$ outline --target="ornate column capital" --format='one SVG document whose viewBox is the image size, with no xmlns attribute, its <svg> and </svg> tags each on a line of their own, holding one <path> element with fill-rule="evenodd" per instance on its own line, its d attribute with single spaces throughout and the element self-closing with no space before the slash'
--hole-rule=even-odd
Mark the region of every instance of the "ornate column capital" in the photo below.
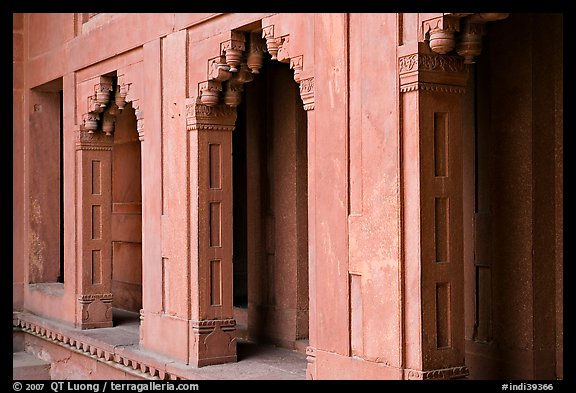
<svg viewBox="0 0 576 393">
<path fill-rule="evenodd" d="M 188 99 L 186 105 L 186 123 L 188 131 L 231 131 L 235 128 L 236 114 L 235 108 L 227 105 L 221 105 L 209 106 L 197 101 L 198 100 Z"/>
<path fill-rule="evenodd" d="M 464 92 L 468 73 L 467 69 L 462 58 L 458 56 L 453 56 L 419 53 L 409 54 L 398 59 L 398 70 L 400 82 L 400 92 L 407 92 L 417 90 L 426 90 L 460 94 Z"/>
</svg>

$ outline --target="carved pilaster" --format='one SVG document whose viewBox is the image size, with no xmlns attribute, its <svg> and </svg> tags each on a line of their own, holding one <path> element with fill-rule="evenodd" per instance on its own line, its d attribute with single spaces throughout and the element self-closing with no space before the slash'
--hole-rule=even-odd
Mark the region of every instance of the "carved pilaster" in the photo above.
<svg viewBox="0 0 576 393">
<path fill-rule="evenodd" d="M 423 44 L 418 47 L 419 52 L 398 57 L 402 155 L 406 158 L 402 163 L 403 210 L 404 288 L 412 288 L 404 296 L 404 311 L 405 379 L 446 379 L 463 377 L 468 374 L 465 365 L 463 287 L 464 278 L 462 260 L 463 241 L 462 228 L 463 211 L 462 196 L 462 118 L 464 94 L 469 70 L 461 56 L 432 54 Z M 417 251 L 413 248 L 412 243 L 421 245 Z"/>
<path fill-rule="evenodd" d="M 190 340 L 189 363 L 202 366 L 236 361 L 235 321 L 233 317 L 232 290 L 232 223 L 229 218 L 232 214 L 232 133 L 236 119 L 236 111 L 232 103 L 207 106 L 198 99 L 190 99 L 186 104 L 186 124 L 189 135 L 191 154 L 197 157 L 198 172 L 190 172 L 196 177 L 190 179 L 191 185 L 197 193 L 192 210 L 195 216 L 190 219 L 198 221 L 198 254 L 192 258 L 190 269 L 197 278 L 193 283 L 194 299 L 195 304 L 192 308 L 196 310 L 190 321 Z M 242 83 L 230 86 L 231 79 L 228 83 L 228 88 L 241 87 Z"/>
<path fill-rule="evenodd" d="M 111 287 L 111 232 L 110 228 L 111 212 L 111 168 L 113 137 L 101 132 L 93 133 L 80 129 L 76 135 L 76 148 L 78 196 L 78 220 L 76 237 L 78 250 L 76 288 L 77 305 L 76 326 L 82 329 L 86 329 L 112 326 L 112 317 L 111 304 L 112 300 Z"/>
</svg>

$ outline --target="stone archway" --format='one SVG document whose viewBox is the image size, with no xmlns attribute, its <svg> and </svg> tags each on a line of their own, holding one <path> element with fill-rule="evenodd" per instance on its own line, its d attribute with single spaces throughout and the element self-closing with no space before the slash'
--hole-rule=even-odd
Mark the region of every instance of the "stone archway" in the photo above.
<svg viewBox="0 0 576 393">
<path fill-rule="evenodd" d="M 80 278 L 76 290 L 77 305 L 76 326 L 84 329 L 113 326 L 112 314 L 113 294 L 112 288 L 113 226 L 114 215 L 112 190 L 113 182 L 113 168 L 114 128 L 118 116 L 123 110 L 127 101 L 131 101 L 135 110 L 136 126 L 138 133 L 138 146 L 143 139 L 142 114 L 138 106 L 139 100 L 134 94 L 128 98 L 131 83 L 125 83 L 115 76 L 110 75 L 97 77 L 84 83 L 83 88 L 93 89 L 85 99 L 80 101 L 86 103 L 79 111 L 82 115 L 82 123 L 76 135 L 77 173 L 79 187 L 78 206 L 79 211 L 77 228 L 78 248 L 77 271 Z M 85 93 L 81 87 L 79 96 Z M 141 221 L 135 225 L 141 228 Z"/>
<path fill-rule="evenodd" d="M 232 132 L 236 125 L 236 107 L 240 102 L 244 84 L 253 80 L 254 76 L 262 66 L 265 50 L 271 55 L 271 59 L 289 63 L 294 72 L 294 78 L 300 85 L 299 91 L 304 109 L 308 111 L 314 109 L 313 77 L 302 79 L 304 60 L 302 55 L 289 56 L 290 35 L 274 36 L 274 25 L 245 32 L 240 29 L 230 32 L 229 39 L 221 42 L 219 55 L 209 59 L 207 79 L 198 83 L 198 95 L 187 100 L 187 128 L 192 152 L 197 149 L 198 160 L 191 175 L 190 191 L 197 189 L 198 199 L 190 214 L 198 218 L 198 248 L 197 265 L 193 264 L 197 257 L 192 257 L 192 276 L 196 278 L 192 290 L 196 294 L 192 310 L 191 352 L 188 361 L 199 366 L 236 361 L 236 341 L 233 302 L 233 274 L 232 263 L 233 241 L 232 204 Z"/>
</svg>

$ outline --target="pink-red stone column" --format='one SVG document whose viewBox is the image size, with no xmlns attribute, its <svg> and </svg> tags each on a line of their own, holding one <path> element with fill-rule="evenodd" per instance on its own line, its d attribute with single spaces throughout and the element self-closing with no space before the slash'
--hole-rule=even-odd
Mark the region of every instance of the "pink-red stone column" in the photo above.
<svg viewBox="0 0 576 393">
<path fill-rule="evenodd" d="M 236 361 L 236 339 L 234 334 L 236 322 L 233 316 L 232 225 L 232 133 L 236 119 L 236 110 L 225 105 L 207 106 L 191 100 L 187 104 L 187 129 L 189 133 L 190 169 L 190 216 L 192 234 L 197 233 L 197 245 L 191 255 L 190 273 L 191 277 L 191 317 L 189 329 L 190 350 L 189 355 L 189 363 L 199 367 Z"/>
<path fill-rule="evenodd" d="M 77 227 L 77 253 L 76 326 L 83 329 L 108 327 L 112 327 L 111 258 L 111 184 L 112 136 L 107 136 L 101 131 L 90 133 L 80 129 L 76 145 L 77 207 L 77 216 L 79 221 Z"/>
<path fill-rule="evenodd" d="M 404 280 L 403 289 L 404 379 L 441 379 L 463 377 L 469 373 L 464 361 L 463 245 L 462 168 L 462 119 L 464 87 L 467 79 L 467 70 L 461 57 L 433 54 L 424 43 L 419 43 L 417 48 L 405 46 L 399 54 L 400 102 L 401 107 L 402 155 Z"/>
</svg>

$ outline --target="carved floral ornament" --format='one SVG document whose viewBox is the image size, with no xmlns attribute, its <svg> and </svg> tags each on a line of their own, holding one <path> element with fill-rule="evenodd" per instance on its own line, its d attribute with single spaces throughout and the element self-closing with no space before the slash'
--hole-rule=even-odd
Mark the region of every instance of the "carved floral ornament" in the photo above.
<svg viewBox="0 0 576 393">
<path fill-rule="evenodd" d="M 289 63 L 294 72 L 294 80 L 299 83 L 305 110 L 310 110 L 314 108 L 313 77 L 302 81 L 300 77 L 303 70 L 303 56 L 299 55 L 290 57 L 290 40 L 288 35 L 278 37 L 274 36 L 274 25 L 263 27 L 262 32 L 255 32 L 247 33 L 235 31 L 230 31 L 230 38 L 220 44 L 220 54 L 208 60 L 207 80 L 199 83 L 198 88 L 198 96 L 201 104 L 211 107 L 217 106 L 222 103 L 231 108 L 237 107 L 240 103 L 244 84 L 252 81 L 263 65 L 264 57 L 267 52 L 273 60 Z"/>
<path fill-rule="evenodd" d="M 485 23 L 504 19 L 508 17 L 509 13 L 479 13 L 473 14 L 457 13 L 453 13 L 427 20 L 422 23 L 421 39 L 427 41 L 432 51 L 439 54 L 446 54 L 455 50 L 460 56 L 464 57 L 464 64 L 471 64 L 475 63 L 475 57 L 481 53 L 482 47 L 482 37 L 485 33 Z"/>
</svg>

